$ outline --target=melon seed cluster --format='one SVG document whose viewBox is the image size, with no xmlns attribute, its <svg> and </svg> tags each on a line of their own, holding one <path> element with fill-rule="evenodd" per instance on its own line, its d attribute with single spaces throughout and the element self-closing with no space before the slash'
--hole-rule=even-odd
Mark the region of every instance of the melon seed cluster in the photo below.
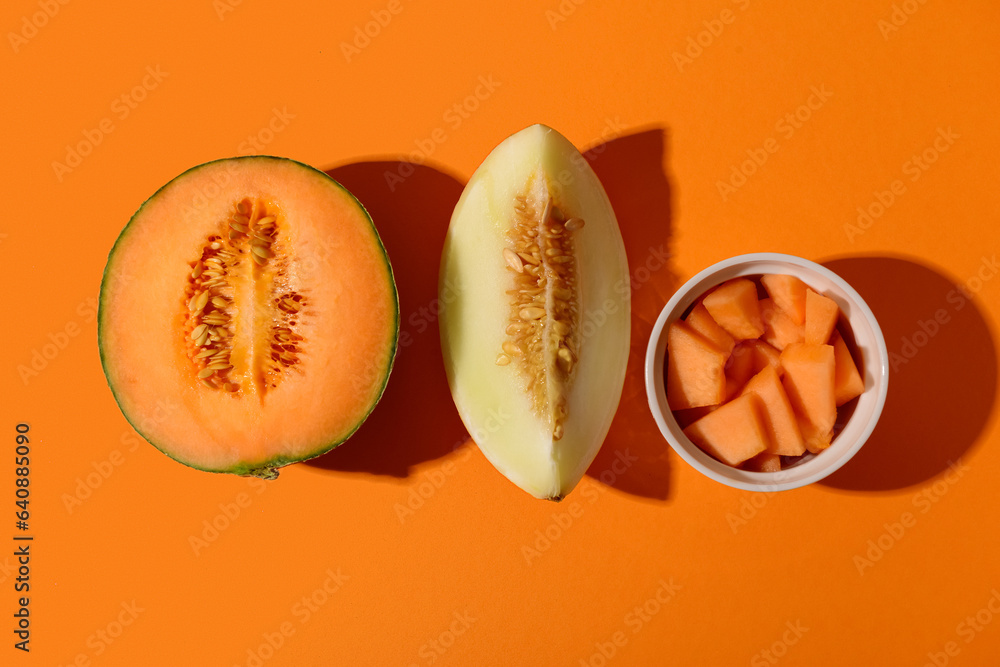
<svg viewBox="0 0 1000 667">
<path fill-rule="evenodd" d="M 192 264 L 186 292 L 188 353 L 194 364 L 198 377 L 205 386 L 236 394 L 242 385 L 230 375 L 234 369 L 230 358 L 235 330 L 235 282 L 243 275 L 254 281 L 268 280 L 273 284 L 280 283 L 265 272 L 275 254 L 272 247 L 278 237 L 277 216 L 267 212 L 265 204 L 244 199 L 235 205 L 231 214 L 223 223 L 223 231 L 209 237 L 199 259 Z M 268 361 L 258 369 L 261 373 L 277 373 L 298 363 L 302 338 L 294 331 L 298 315 L 305 304 L 302 295 L 288 290 L 273 297 L 275 322 L 268 333 Z M 252 262 L 249 271 L 245 268 L 248 259 Z"/>
<path fill-rule="evenodd" d="M 502 253 L 508 269 L 514 274 L 514 288 L 505 291 L 510 297 L 510 314 L 501 351 L 496 358 L 496 365 L 505 366 L 514 361 L 527 380 L 526 390 L 531 394 L 536 412 L 550 418 L 553 440 L 562 439 L 566 414 L 565 388 L 578 357 L 578 308 L 576 294 L 576 264 L 573 252 L 573 233 L 583 228 L 585 222 L 578 217 L 567 218 L 547 195 L 544 205 L 533 206 L 524 194 L 514 198 L 514 224 L 507 236 L 510 244 Z M 555 366 L 548 368 L 546 350 L 555 350 Z"/>
</svg>

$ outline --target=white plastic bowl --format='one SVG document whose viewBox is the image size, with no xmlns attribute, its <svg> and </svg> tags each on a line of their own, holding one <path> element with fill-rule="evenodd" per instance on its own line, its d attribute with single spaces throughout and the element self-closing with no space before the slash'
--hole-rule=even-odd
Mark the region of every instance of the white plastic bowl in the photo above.
<svg viewBox="0 0 1000 667">
<path fill-rule="evenodd" d="M 726 259 L 698 273 L 680 288 L 665 305 L 654 326 L 647 349 L 645 379 L 650 408 L 662 434 L 674 450 L 689 464 L 713 480 L 740 489 L 768 492 L 793 489 L 819 481 L 841 467 L 856 454 L 871 434 L 882 412 L 888 388 L 888 355 L 882 332 L 871 310 L 857 292 L 844 280 L 828 269 L 814 262 L 796 256 L 774 253 L 752 253 Z M 767 273 L 790 274 L 798 277 L 815 290 L 833 299 L 838 305 L 853 331 L 857 350 L 861 353 L 865 388 L 852 414 L 829 448 L 817 454 L 808 454 L 795 464 L 779 472 L 763 473 L 740 470 L 721 463 L 705 453 L 687 438 L 676 421 L 667 403 L 664 373 L 667 326 L 708 290 L 732 278 Z"/>
</svg>

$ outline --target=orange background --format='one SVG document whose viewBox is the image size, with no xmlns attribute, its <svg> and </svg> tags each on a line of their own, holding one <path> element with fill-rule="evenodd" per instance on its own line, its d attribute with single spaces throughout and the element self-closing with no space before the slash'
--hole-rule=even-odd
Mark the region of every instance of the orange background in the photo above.
<svg viewBox="0 0 1000 667">
<path fill-rule="evenodd" d="M 329 3 L 217 0 L 125 4 L 12 0 L 0 9 L 5 200 L 11 207 L 0 224 L 0 253 L 9 279 L 0 356 L 3 444 L 0 467 L 0 597 L 3 664 L 184 665 L 843 665 L 997 665 L 1000 647 L 997 353 L 1000 283 L 996 270 L 1000 125 L 996 124 L 1000 11 L 992 2 L 840 2 L 821 7 L 789 1 L 453 3 L 405 0 Z M 145 198 L 184 169 L 212 159 L 253 151 L 286 156 L 329 170 L 368 206 L 388 248 L 399 282 L 403 328 L 413 342 L 401 349 L 384 400 L 351 442 L 316 461 L 292 467 L 270 484 L 188 470 L 135 438 L 105 384 L 98 357 L 94 306 L 107 253 L 124 224 Z M 619 215 L 635 284 L 632 359 L 619 414 L 601 453 L 578 489 L 559 505 L 533 499 L 500 476 L 467 439 L 444 382 L 433 312 L 439 252 L 451 209 L 476 166 L 502 138 L 536 121 L 555 127 L 588 153 Z M 786 252 L 823 262 L 852 283 L 871 304 L 897 362 L 883 419 L 860 455 L 824 483 L 776 495 L 753 495 L 705 479 L 668 450 L 648 411 L 640 366 L 652 321 L 677 285 L 712 262 L 752 250 Z M 14 428 L 31 424 L 31 654 L 13 649 Z M 222 528 L 204 547 L 191 544 L 213 521 Z M 941 308 L 949 319 L 931 335 L 919 335 Z M 67 151 L 80 144 L 85 155 L 67 172 Z M 858 206 L 880 214 L 858 227 Z M 391 188 L 385 173 L 410 174 Z M 927 151 L 926 171 L 911 160 Z"/>
</svg>

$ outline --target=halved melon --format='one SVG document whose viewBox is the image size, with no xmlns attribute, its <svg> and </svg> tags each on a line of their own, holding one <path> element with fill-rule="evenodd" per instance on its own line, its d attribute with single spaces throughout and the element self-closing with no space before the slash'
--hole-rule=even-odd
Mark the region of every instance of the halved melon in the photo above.
<svg viewBox="0 0 1000 667">
<path fill-rule="evenodd" d="M 109 256 L 101 288 L 99 330 L 101 358 L 110 387 L 124 415 L 149 442 L 174 459 L 201 470 L 274 478 L 278 467 L 320 455 L 344 441 L 359 427 L 381 397 L 394 359 L 398 330 L 398 301 L 391 268 L 380 239 L 366 211 L 350 193 L 323 172 L 287 159 L 253 156 L 211 162 L 186 171 L 158 191 L 140 207 L 120 235 Z"/>
<path fill-rule="evenodd" d="M 488 156 L 469 181 L 455 209 L 446 238 L 440 274 L 441 304 L 440 329 L 444 360 L 453 398 L 467 430 L 493 465 L 518 486 L 539 498 L 561 499 L 580 481 L 608 432 L 621 395 L 630 343 L 630 282 L 624 244 L 606 192 L 584 158 L 568 140 L 551 128 L 536 124 L 506 139 Z"/>
</svg>

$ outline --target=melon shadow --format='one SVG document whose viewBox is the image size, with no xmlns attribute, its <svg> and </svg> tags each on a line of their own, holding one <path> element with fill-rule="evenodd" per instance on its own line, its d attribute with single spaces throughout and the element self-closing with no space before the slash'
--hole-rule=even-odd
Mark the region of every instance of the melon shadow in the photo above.
<svg viewBox="0 0 1000 667">
<path fill-rule="evenodd" d="M 307 465 L 328 470 L 359 472 L 403 478 L 409 476 L 411 467 L 445 456 L 467 441 L 467 436 L 451 398 L 441 353 L 438 330 L 438 263 L 452 211 L 465 185 L 451 176 L 426 165 L 388 160 L 356 162 L 330 169 L 325 172 L 353 193 L 371 215 L 391 262 L 399 297 L 400 334 L 395 361 L 383 396 L 367 420 L 346 442 L 324 455 L 308 461 Z"/>
<path fill-rule="evenodd" d="M 605 442 L 586 474 L 622 492 L 656 501 L 669 499 L 669 473 L 668 446 L 659 430 L 649 409 L 645 389 L 644 372 L 646 347 L 654 324 L 663 306 L 679 285 L 670 252 L 672 216 L 672 188 L 665 169 L 668 135 L 665 129 L 657 127 L 617 137 L 588 149 L 584 154 L 603 185 L 614 209 L 624 239 L 632 288 L 630 353 L 621 401 Z"/>
<path fill-rule="evenodd" d="M 853 285 L 872 310 L 882 330 L 890 356 L 888 393 L 883 412 L 870 438 L 846 465 L 819 483 L 843 490 L 880 491 L 899 489 L 922 483 L 944 472 L 977 442 L 990 416 L 997 389 L 997 355 L 994 337 L 977 303 L 978 297 L 965 290 L 964 281 L 951 279 L 928 266 L 908 258 L 877 256 L 833 259 L 822 264 Z"/>
</svg>

